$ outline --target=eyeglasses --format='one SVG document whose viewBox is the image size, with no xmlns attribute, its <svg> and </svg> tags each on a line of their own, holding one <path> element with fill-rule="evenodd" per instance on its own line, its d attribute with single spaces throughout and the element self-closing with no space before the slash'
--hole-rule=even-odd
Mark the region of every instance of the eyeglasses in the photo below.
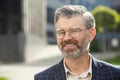
<svg viewBox="0 0 120 80">
<path fill-rule="evenodd" d="M 80 34 L 81 31 L 86 30 L 91 28 L 79 29 L 81 28 L 71 28 L 68 32 L 71 37 L 75 37 L 79 34 Z M 64 30 L 58 30 L 56 33 L 57 38 L 60 39 L 64 37 L 66 33 Z"/>
</svg>

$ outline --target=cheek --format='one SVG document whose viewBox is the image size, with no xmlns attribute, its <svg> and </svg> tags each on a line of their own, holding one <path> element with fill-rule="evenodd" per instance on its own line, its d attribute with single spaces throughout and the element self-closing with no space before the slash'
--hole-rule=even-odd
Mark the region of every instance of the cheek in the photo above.
<svg viewBox="0 0 120 80">
<path fill-rule="evenodd" d="M 76 39 L 78 42 L 78 44 L 82 44 L 82 43 L 84 39 L 80 37 Z"/>
<path fill-rule="evenodd" d="M 87 36 L 83 39 L 85 40 L 81 40 L 83 41 L 81 42 L 83 46 L 84 46 L 88 45 L 89 41 L 90 41 L 88 36 Z"/>
<path fill-rule="evenodd" d="M 86 42 L 86 37 L 88 36 L 83 36 L 85 37 L 81 37 L 77 39 L 78 43 L 78 45 L 82 45 L 81 46 L 85 44 Z"/>
</svg>

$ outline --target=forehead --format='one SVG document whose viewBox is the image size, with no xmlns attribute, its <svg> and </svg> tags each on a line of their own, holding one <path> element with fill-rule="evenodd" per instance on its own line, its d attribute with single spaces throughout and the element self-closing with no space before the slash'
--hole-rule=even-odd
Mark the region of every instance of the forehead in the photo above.
<svg viewBox="0 0 120 80">
<path fill-rule="evenodd" d="M 56 28 L 62 28 L 62 29 L 66 28 L 77 27 L 81 28 L 85 26 L 85 23 L 82 17 L 80 16 L 74 16 L 70 18 L 64 17 L 59 18 L 59 19 L 56 23 L 56 25 L 55 23 Z"/>
</svg>

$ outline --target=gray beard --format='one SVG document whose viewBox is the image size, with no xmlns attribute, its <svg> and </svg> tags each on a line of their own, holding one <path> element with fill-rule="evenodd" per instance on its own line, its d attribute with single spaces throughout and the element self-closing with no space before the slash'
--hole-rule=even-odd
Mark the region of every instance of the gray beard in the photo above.
<svg viewBox="0 0 120 80">
<path fill-rule="evenodd" d="M 85 49 L 81 49 L 77 48 L 77 50 L 70 52 L 72 51 L 66 52 L 62 51 L 62 53 L 65 58 L 76 59 L 83 55 L 85 51 Z"/>
<path fill-rule="evenodd" d="M 82 47 L 84 46 L 80 47 L 81 46 L 77 47 L 77 49 L 73 51 L 64 52 L 63 49 L 61 50 L 64 57 L 65 58 L 76 59 L 82 56 L 85 52 L 85 51 L 89 49 L 90 43 L 86 43 L 86 46 Z"/>
</svg>

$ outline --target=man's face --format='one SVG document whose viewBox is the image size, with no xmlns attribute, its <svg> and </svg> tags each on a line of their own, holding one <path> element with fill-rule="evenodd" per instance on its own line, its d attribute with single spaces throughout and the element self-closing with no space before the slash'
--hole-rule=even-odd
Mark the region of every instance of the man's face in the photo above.
<svg viewBox="0 0 120 80">
<path fill-rule="evenodd" d="M 62 52 L 62 54 L 63 54 L 65 58 L 70 58 L 74 59 L 79 57 L 83 54 L 84 54 L 87 49 L 88 51 L 90 41 L 89 38 L 89 29 L 86 29 L 84 21 L 81 17 L 82 16 L 75 16 L 71 18 L 69 18 L 63 17 L 59 19 L 57 23 L 56 24 L 56 32 L 57 42 L 58 46 Z M 80 29 L 79 31 L 77 30 Z M 64 36 L 63 34 L 64 32 Z"/>
</svg>

